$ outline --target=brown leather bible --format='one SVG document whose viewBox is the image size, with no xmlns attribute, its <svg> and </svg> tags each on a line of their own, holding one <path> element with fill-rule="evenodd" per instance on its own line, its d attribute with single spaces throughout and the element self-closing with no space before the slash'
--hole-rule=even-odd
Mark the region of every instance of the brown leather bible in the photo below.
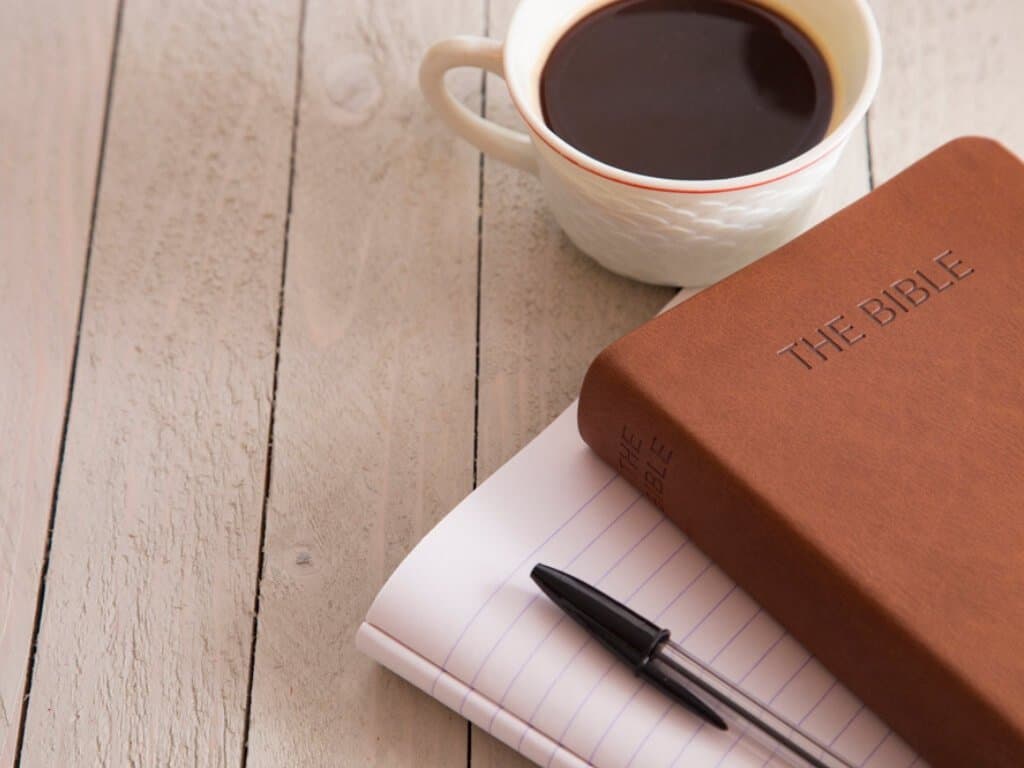
<svg viewBox="0 0 1024 768">
<path fill-rule="evenodd" d="M 943 146 L 867 196 L 770 255 L 643 326 L 604 350 L 586 374 L 580 398 L 579 427 L 585 442 L 641 489 L 710 556 L 934 766 L 1024 766 L 1024 164 L 994 141 L 966 137 Z"/>
</svg>

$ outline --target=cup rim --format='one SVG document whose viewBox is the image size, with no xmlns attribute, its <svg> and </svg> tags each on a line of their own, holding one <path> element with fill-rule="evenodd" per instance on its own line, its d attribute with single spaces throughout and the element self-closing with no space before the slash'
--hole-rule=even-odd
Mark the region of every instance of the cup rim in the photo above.
<svg viewBox="0 0 1024 768">
<path fill-rule="evenodd" d="M 601 161 L 581 151 L 560 137 L 532 110 L 526 108 L 526 99 L 517 80 L 505 78 L 513 105 L 533 134 L 552 150 L 579 168 L 607 180 L 640 189 L 681 194 L 705 194 L 738 191 L 766 185 L 792 176 L 811 167 L 844 145 L 848 136 L 866 113 L 876 93 L 880 79 L 882 51 L 880 36 L 875 18 L 866 0 L 848 0 L 859 14 L 867 36 L 867 72 L 859 93 L 848 113 L 840 123 L 817 143 L 799 155 L 783 163 L 749 174 L 718 179 L 696 180 L 671 179 L 647 175 L 621 169 Z M 510 41 L 515 39 L 521 4 L 511 19 L 502 52 L 504 71 L 509 73 Z M 609 4 L 615 0 L 605 0 L 602 5 Z"/>
</svg>

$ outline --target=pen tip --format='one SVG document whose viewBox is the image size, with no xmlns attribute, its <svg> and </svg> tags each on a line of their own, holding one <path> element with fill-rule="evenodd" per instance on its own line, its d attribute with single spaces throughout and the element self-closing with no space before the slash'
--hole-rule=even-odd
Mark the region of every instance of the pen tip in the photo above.
<svg viewBox="0 0 1024 768">
<path fill-rule="evenodd" d="M 554 574 L 558 573 L 556 570 L 542 563 L 536 563 L 531 571 L 531 578 L 536 582 L 549 578 Z"/>
</svg>

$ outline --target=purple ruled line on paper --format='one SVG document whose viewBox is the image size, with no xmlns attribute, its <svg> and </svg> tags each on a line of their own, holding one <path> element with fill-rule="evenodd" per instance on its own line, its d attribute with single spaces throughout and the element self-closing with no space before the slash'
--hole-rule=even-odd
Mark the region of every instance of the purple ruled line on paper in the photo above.
<svg viewBox="0 0 1024 768">
<path fill-rule="evenodd" d="M 702 731 L 707 722 L 702 720 L 694 731 L 684 743 L 673 759 L 669 764 L 669 768 L 674 768 L 692 743 L 698 734 Z"/>
<path fill-rule="evenodd" d="M 630 697 L 623 704 L 612 720 L 606 727 L 588 756 L 587 762 L 592 764 L 595 755 L 603 742 L 628 706 L 633 702 L 645 685 L 642 681 L 636 688 Z"/>
<path fill-rule="evenodd" d="M 870 761 L 885 742 L 889 739 L 892 734 L 891 730 L 887 728 L 886 732 L 874 747 L 861 762 L 859 766 L 864 767 Z"/>
<path fill-rule="evenodd" d="M 542 593 L 536 592 L 508 626 L 504 629 L 478 666 L 469 683 L 459 707 L 459 713 L 461 714 L 471 691 L 473 690 L 477 679 L 482 671 L 486 666 L 491 657 L 525 613 L 540 599 Z M 569 568 L 596 542 L 639 502 L 643 497 L 642 493 L 638 495 L 620 512 L 571 559 L 563 568 Z"/>
<path fill-rule="evenodd" d="M 549 766 L 562 743 L 565 736 L 586 704 L 591 698 L 601 684 L 611 672 L 615 665 L 621 663 L 618 659 L 614 659 L 594 683 L 580 702 L 575 709 L 572 715 L 560 734 L 556 742 L 554 749 L 548 759 L 547 764 Z"/>
<path fill-rule="evenodd" d="M 522 743 L 526 735 L 532 728 L 532 723 L 534 718 L 550 693 L 587 646 L 589 641 L 585 639 L 549 685 L 545 692 L 534 708 L 526 722 L 526 725 L 517 745 L 517 751 L 521 751 Z"/>
<path fill-rule="evenodd" d="M 492 715 L 487 728 L 489 733 L 492 729 L 494 721 L 511 689 L 539 650 L 566 618 L 564 612 L 553 624 L 546 634 L 537 642 L 526 659 L 522 663 L 504 690 L 497 703 L 498 707 Z M 599 585 L 641 544 L 651 536 L 656 529 L 666 522 L 667 518 L 661 517 L 658 521 L 641 537 L 615 560 L 598 578 L 594 585 Z"/>
<path fill-rule="evenodd" d="M 846 731 L 863 711 L 865 708 L 864 704 L 861 704 L 850 717 L 848 720 L 827 745 L 831 748 Z"/>
<path fill-rule="evenodd" d="M 797 668 L 768 701 L 766 706 L 770 706 L 777 699 L 812 660 L 814 657 L 809 653 L 801 665 Z"/>
<path fill-rule="evenodd" d="M 682 646 L 717 610 L 738 588 L 735 584 L 703 615 L 703 616 L 680 640 L 676 641 L 678 645 Z"/>
<path fill-rule="evenodd" d="M 748 620 L 737 630 L 733 634 L 712 658 L 707 662 L 710 667 L 718 658 L 752 623 L 762 612 L 762 608 L 757 608 Z"/>
<path fill-rule="evenodd" d="M 667 564 L 671 561 L 690 543 L 690 539 L 684 539 L 659 565 L 659 566 L 647 575 L 644 579 L 626 598 L 624 602 L 628 604 L 636 594 L 640 591 L 655 577 L 660 573 Z M 667 521 L 667 518 L 662 519 Z"/>
<path fill-rule="evenodd" d="M 459 634 L 440 667 L 431 687 L 431 695 L 434 695 L 437 683 L 446 669 L 451 657 L 472 625 L 494 598 L 509 582 L 518 571 L 527 563 L 561 531 L 603 493 L 620 475 L 615 473 L 599 488 L 573 513 L 564 521 L 542 542 L 523 559 L 493 591 L 468 621 Z"/>
<path fill-rule="evenodd" d="M 492 716 L 487 729 L 489 733 L 492 731 L 493 725 L 497 715 L 501 709 L 507 696 L 521 675 L 535 657 L 539 650 L 546 642 L 560 625 L 564 622 L 565 616 L 560 616 L 548 631 L 535 645 L 526 659 L 521 665 L 506 687 L 498 702 L 498 707 Z"/>
<path fill-rule="evenodd" d="M 738 685 L 744 682 L 760 665 L 768 656 L 782 641 L 788 635 L 783 629 L 776 640 L 769 646 L 746 672 L 736 681 Z"/>
<path fill-rule="evenodd" d="M 739 744 L 744 735 L 745 735 L 749 732 L 749 728 L 740 731 L 736 737 L 731 743 L 730 745 L 715 764 L 714 768 L 720 768 L 729 755 L 733 752 L 734 748 Z"/>
<path fill-rule="evenodd" d="M 795 728 L 790 727 L 790 731 L 799 731 L 800 726 L 813 714 L 837 685 L 838 681 L 834 680 L 814 704 L 797 723 Z M 762 764 L 761 768 L 765 768 L 774 758 L 778 753 L 778 747 L 775 747 L 769 756 Z"/>
<path fill-rule="evenodd" d="M 669 610 L 686 594 L 690 587 L 706 573 L 710 570 L 713 564 L 709 559 L 704 567 L 687 585 L 684 589 L 679 591 L 665 607 L 654 616 L 653 620 L 656 624 L 665 613 Z"/>
<path fill-rule="evenodd" d="M 666 610 L 673 605 L 680 599 L 689 592 L 689 591 L 701 578 L 706 573 L 711 569 L 713 564 L 709 560 L 704 567 L 676 594 L 665 608 L 656 615 L 655 622 L 659 619 Z"/>
<path fill-rule="evenodd" d="M 650 738 L 671 711 L 673 704 L 670 702 L 665 708 L 661 715 L 654 723 L 634 750 L 624 768 L 630 768 Z"/>
<path fill-rule="evenodd" d="M 834 680 L 822 694 L 812 707 L 801 719 L 797 724 L 799 726 L 803 724 L 817 709 L 824 701 L 827 697 L 838 685 L 838 680 Z"/>
</svg>

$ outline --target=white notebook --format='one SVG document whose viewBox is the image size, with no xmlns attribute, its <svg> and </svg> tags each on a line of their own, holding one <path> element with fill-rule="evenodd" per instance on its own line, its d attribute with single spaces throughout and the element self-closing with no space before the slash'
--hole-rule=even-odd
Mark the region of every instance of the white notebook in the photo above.
<svg viewBox="0 0 1024 768">
<path fill-rule="evenodd" d="M 671 631 L 673 640 L 791 724 L 828 746 L 853 765 L 874 768 L 917 768 L 925 765 L 901 739 L 867 709 L 635 489 L 590 451 L 577 433 L 575 404 L 444 518 L 403 561 L 376 598 L 356 638 L 358 648 L 541 766 L 634 768 L 783 766 L 785 761 L 751 740 L 714 729 L 633 675 L 541 594 L 528 575 L 538 561 L 578 575 Z"/>
</svg>

